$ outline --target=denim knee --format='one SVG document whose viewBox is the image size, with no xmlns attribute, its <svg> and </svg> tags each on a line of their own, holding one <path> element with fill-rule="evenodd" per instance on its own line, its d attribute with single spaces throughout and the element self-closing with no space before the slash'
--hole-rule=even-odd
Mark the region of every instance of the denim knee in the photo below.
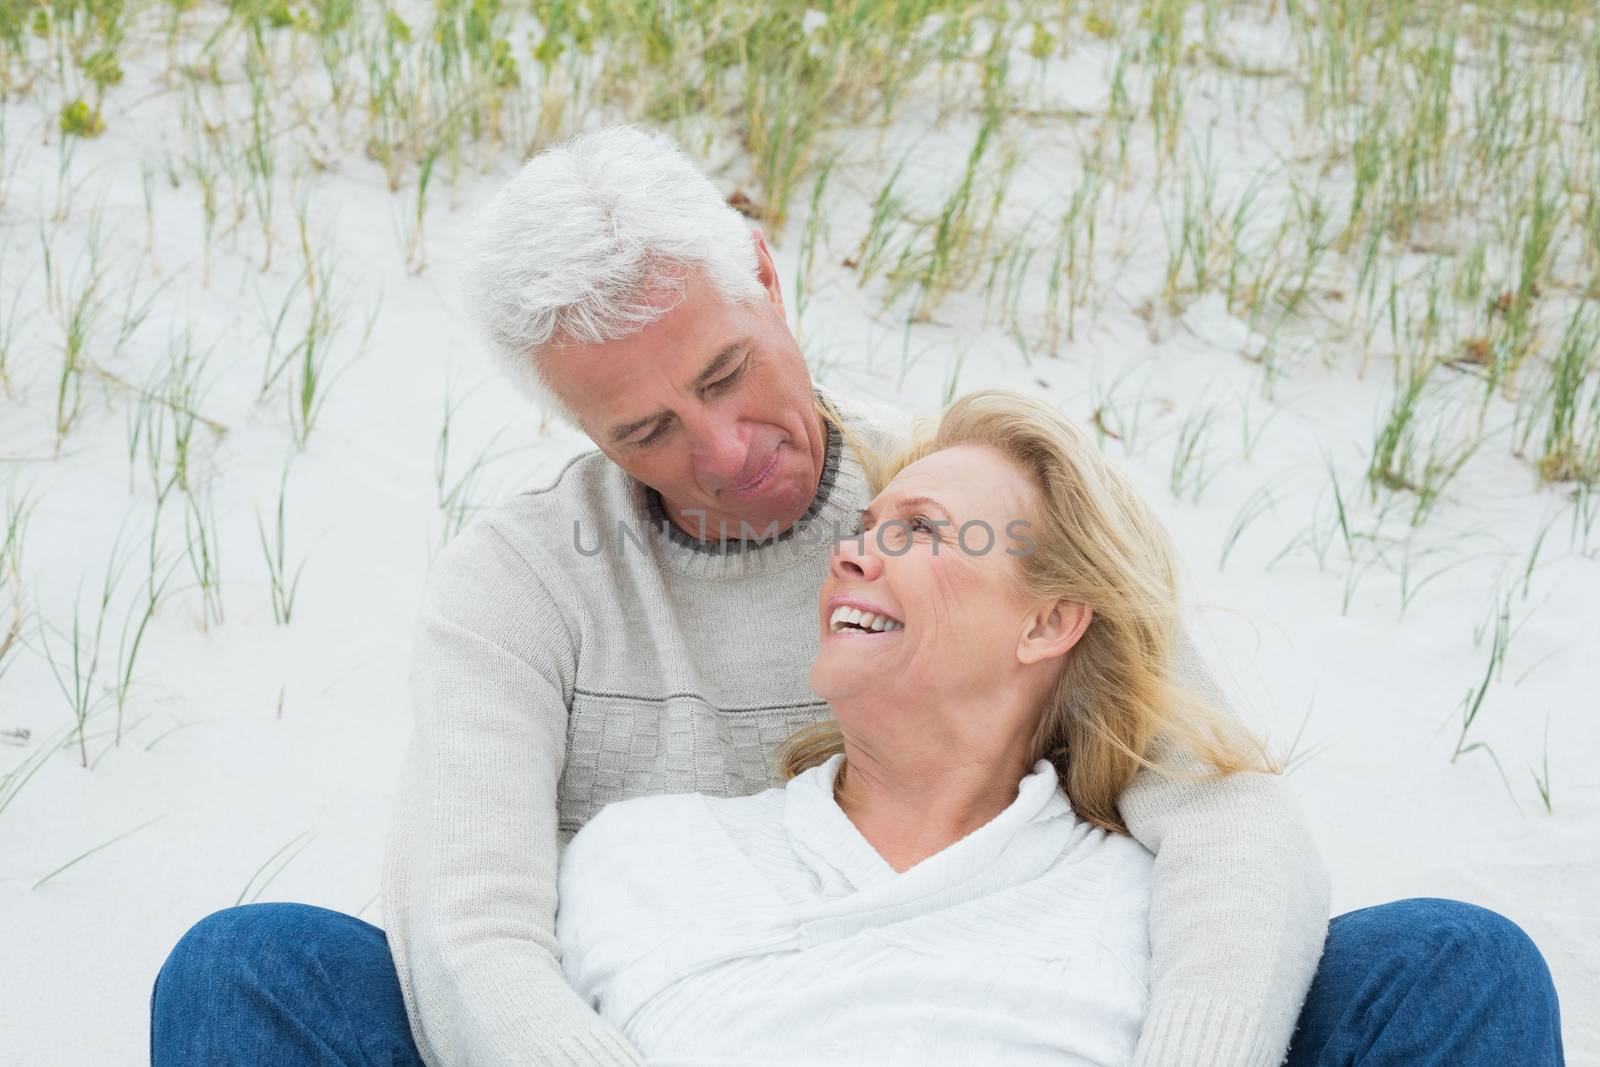
<svg viewBox="0 0 1600 1067">
<path fill-rule="evenodd" d="M 261 903 L 224 909 L 197 921 L 170 952 L 151 993 L 151 1062 L 166 1065 L 292 1063 L 418 1063 L 398 981 L 382 930 L 352 916 L 316 906 L 291 903 Z"/>
<path fill-rule="evenodd" d="M 257 903 L 226 908 L 212 913 L 194 924 L 180 939 L 169 955 L 161 971 L 181 973 L 200 967 L 211 969 L 211 962 L 233 958 L 238 949 L 274 936 L 285 926 L 294 924 L 303 912 L 317 910 L 306 905 L 286 903 Z"/>
<path fill-rule="evenodd" d="M 1449 1065 L 1453 1067 L 1500 1067 L 1508 1063 L 1557 1067 L 1563 1062 L 1558 999 L 1547 965 L 1534 943 L 1516 923 L 1488 909 L 1448 899 L 1413 897 L 1336 916 L 1291 1045 L 1289 1063 L 1295 1067 L 1360 1062 L 1376 1065 Z"/>
<path fill-rule="evenodd" d="M 1547 965 L 1535 943 L 1518 924 L 1497 912 L 1465 902 L 1438 898 L 1413 898 L 1392 903 L 1389 920 L 1403 922 L 1414 938 L 1454 961 L 1475 966 L 1498 976 L 1501 981 L 1513 982 L 1530 989 L 1553 989 Z"/>
<path fill-rule="evenodd" d="M 300 944 L 309 951 L 318 939 L 304 937 L 315 927 L 329 926 L 322 917 L 339 917 L 338 913 L 306 904 L 273 902 L 242 905 L 218 910 L 195 923 L 174 946 L 157 975 L 152 992 L 152 1005 L 163 996 L 181 995 L 184 991 L 203 987 L 214 991 L 219 985 L 233 983 L 246 976 L 259 976 L 260 949 L 268 945 Z"/>
<path fill-rule="evenodd" d="M 1403 958 L 1433 974 L 1450 976 L 1447 982 L 1470 982 L 1493 992 L 1506 1003 L 1518 1005 L 1527 1018 L 1545 1020 L 1539 1024 L 1559 1031 L 1558 999 L 1549 969 L 1538 947 L 1518 924 L 1497 912 L 1465 902 L 1439 898 L 1409 898 L 1340 917 L 1351 924 L 1356 942 L 1364 941 L 1393 960 Z"/>
</svg>

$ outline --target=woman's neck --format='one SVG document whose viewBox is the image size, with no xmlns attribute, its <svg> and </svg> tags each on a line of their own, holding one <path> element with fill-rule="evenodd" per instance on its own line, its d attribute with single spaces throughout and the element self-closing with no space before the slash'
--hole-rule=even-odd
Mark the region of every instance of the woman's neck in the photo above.
<svg viewBox="0 0 1600 1067">
<path fill-rule="evenodd" d="M 995 753 L 987 757 L 961 751 L 959 760 L 923 758 L 900 751 L 893 760 L 879 759 L 871 745 L 846 736 L 844 763 L 834 786 L 840 808 L 891 868 L 900 873 L 944 849 L 988 823 L 1017 799 L 1019 781 L 1028 770 L 1023 753 Z"/>
</svg>

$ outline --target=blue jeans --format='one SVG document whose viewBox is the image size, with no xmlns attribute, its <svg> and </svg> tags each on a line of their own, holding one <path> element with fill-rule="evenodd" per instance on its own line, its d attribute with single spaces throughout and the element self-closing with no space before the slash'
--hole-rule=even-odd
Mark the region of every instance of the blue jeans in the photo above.
<svg viewBox="0 0 1600 1067">
<path fill-rule="evenodd" d="M 1299 1019 L 1288 1061 L 1290 1067 L 1388 1067 L 1559 1067 L 1563 1062 L 1557 996 L 1541 953 L 1517 925 L 1493 912 L 1457 901 L 1424 898 L 1405 900 L 1351 912 L 1331 921 L 1325 950 Z M 368 1065 L 382 1067 L 419 1064 L 386 939 L 379 928 L 337 912 L 300 904 L 256 904 L 219 911 L 196 924 L 176 945 L 157 977 L 152 999 L 151 1054 L 154 1067 L 288 1067 L 292 1065 Z"/>
</svg>

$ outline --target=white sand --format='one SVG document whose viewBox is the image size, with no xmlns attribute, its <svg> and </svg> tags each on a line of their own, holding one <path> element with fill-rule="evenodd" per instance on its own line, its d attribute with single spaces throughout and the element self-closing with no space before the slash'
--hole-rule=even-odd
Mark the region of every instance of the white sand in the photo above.
<svg viewBox="0 0 1600 1067">
<path fill-rule="evenodd" d="M 407 655 L 417 590 L 444 532 L 432 467 L 448 381 L 464 401 L 452 426 L 451 477 L 502 432 L 472 494 L 479 504 L 548 479 L 585 441 L 539 422 L 492 373 L 462 315 L 451 266 L 466 216 L 511 169 L 434 189 L 426 272 L 407 275 L 395 218 L 411 204 L 389 195 L 377 165 L 353 156 L 313 183 L 317 240 L 336 260 L 335 289 L 353 303 L 332 358 L 345 371 L 288 479 L 290 568 L 308 557 L 291 626 L 274 625 L 255 514 L 269 518 L 290 440 L 282 392 L 256 405 L 265 347 L 256 287 L 275 310 L 300 268 L 286 191 L 272 270 L 260 272 L 260 230 L 249 217 L 215 251 L 210 288 L 200 286 L 200 206 L 193 181 L 173 190 L 160 172 L 163 145 L 178 150 L 174 99 L 151 92 L 154 61 L 133 63 L 107 107 L 108 133 L 79 147 L 71 174 L 83 183 L 71 217 L 55 223 L 55 112 L 35 102 L 5 104 L 9 151 L 24 153 L 3 220 L 5 302 L 23 284 L 13 398 L 0 398 L 0 478 L 37 499 L 23 555 L 27 610 L 50 623 L 50 647 L 61 657 L 76 593 L 88 626 L 119 522 L 132 560 L 109 615 L 104 656 L 114 658 L 122 620 L 142 581 L 153 498 L 141 464 L 130 495 L 125 392 L 86 381 L 81 422 L 52 459 L 60 326 L 44 308 L 39 226 L 67 280 L 83 251 L 89 201 L 103 190 L 113 310 L 162 288 L 149 318 L 114 361 L 95 348 L 110 372 L 141 382 L 181 330 L 212 354 L 202 412 L 230 428 L 220 443 L 201 430 L 194 463 L 212 487 L 221 538 L 224 622 L 206 629 L 186 562 L 147 636 L 117 747 L 113 707 L 91 720 L 86 771 L 74 746 L 51 756 L 0 816 L 0 1060 L 28 1065 L 144 1062 L 149 985 L 167 950 L 195 919 L 254 894 L 252 875 L 286 844 L 304 844 L 258 899 L 307 901 L 382 921 L 375 900 L 388 798 L 409 725 Z M 1203 647 L 1249 722 L 1283 748 L 1301 735 L 1292 780 L 1333 873 L 1336 912 L 1408 896 L 1459 897 L 1503 912 L 1543 948 L 1561 993 L 1569 1063 L 1600 1062 L 1600 790 L 1593 770 L 1599 757 L 1600 527 L 1586 539 L 1562 488 L 1541 489 L 1500 432 L 1479 450 L 1411 543 L 1410 604 L 1401 609 L 1406 497 L 1385 526 L 1384 562 L 1351 564 L 1333 527 L 1326 454 L 1363 531 L 1376 523 L 1361 477 L 1390 378 L 1381 349 L 1364 378 L 1354 341 L 1303 329 L 1288 340 L 1316 346 L 1263 397 L 1256 339 L 1216 295 L 1193 301 L 1178 319 L 1158 309 L 1166 249 L 1159 205 L 1136 184 L 1104 215 L 1096 294 L 1074 341 L 1028 362 L 974 294 L 951 297 L 904 342 L 902 319 L 839 263 L 859 243 L 870 201 L 905 146 L 916 143 L 915 185 L 937 196 L 954 180 L 974 126 L 963 118 L 924 135 L 916 124 L 848 139 L 826 201 L 829 220 L 800 334 L 821 385 L 908 411 L 937 406 L 960 352 L 959 391 L 998 384 L 1043 394 L 1085 422 L 1100 405 L 1118 408 L 1127 446 L 1108 442 L 1165 518 L 1187 558 Z M 26 744 L 0 744 L 2 774 L 73 725 L 32 627 L 29 645 L 0 681 L 0 731 L 29 730 Z M 1010 227 L 1073 180 L 1079 130 L 1067 121 L 1018 132 L 1028 152 L 1005 209 Z M 1247 124 L 1202 95 L 1191 101 L 1191 122 L 1215 113 L 1228 195 L 1237 195 L 1281 122 L 1268 97 Z M 1488 651 L 1473 635 L 1511 585 L 1509 652 L 1468 739 L 1489 747 L 1455 760 L 1462 696 L 1481 680 Z M 1203 446 L 1209 480 L 1197 502 L 1172 497 L 1168 474 L 1184 418 L 1216 405 Z M 1106 60 L 1090 47 L 1051 81 L 1078 106 L 1094 107 Z M 1267 484 L 1274 503 L 1240 536 L 1224 571 L 1217 563 L 1235 516 Z M 792 293 L 808 186 L 775 253 Z M 183 497 L 174 492 L 163 516 L 162 553 L 183 551 Z M 154 243 L 147 258 L 139 160 L 156 169 Z M 150 823 L 35 889 L 29 887 L 75 855 Z M 1546 759 L 1546 728 L 1554 813 L 1546 814 L 1531 774 Z M 1327 541 L 1324 566 L 1307 547 L 1273 559 L 1310 528 Z M 1540 528 L 1552 522 L 1524 595 L 1521 578 Z M 718 179 L 731 191 L 745 175 L 736 161 Z M 1487 422 L 1503 426 L 1510 410 L 1497 400 Z M 1035 291 L 1024 331 L 1041 330 Z M 916 360 L 900 387 L 902 350 Z M 377 314 L 360 359 L 363 322 Z"/>
</svg>

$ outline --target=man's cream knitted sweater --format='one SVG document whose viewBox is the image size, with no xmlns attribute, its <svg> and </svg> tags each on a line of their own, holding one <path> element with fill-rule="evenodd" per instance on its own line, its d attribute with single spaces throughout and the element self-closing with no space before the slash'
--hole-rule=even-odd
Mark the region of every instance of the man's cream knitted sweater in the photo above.
<svg viewBox="0 0 1600 1067">
<path fill-rule="evenodd" d="M 831 430 L 824 472 L 806 521 L 765 545 L 706 545 L 666 521 L 657 496 L 594 450 L 572 459 L 549 488 L 517 495 L 475 522 L 440 554 L 425 585 L 413 656 L 414 731 L 397 790 L 382 893 L 387 933 L 417 1045 L 431 1065 L 616 1065 L 641 1063 L 637 1051 L 579 997 L 563 977 L 554 931 L 558 850 L 608 802 L 653 793 L 750 794 L 778 784 L 773 751 L 794 729 L 829 713 L 806 684 L 818 643 L 817 597 L 831 543 L 806 531 L 847 528 L 868 498 L 864 472 Z M 1281 1061 L 1323 945 L 1328 914 L 1327 876 L 1283 781 L 1265 774 L 1192 782 L 1142 772 L 1122 799 L 1122 813 L 1135 837 L 1155 854 L 1151 903 L 1151 1000 L 1136 1059 L 1138 1064 L 1269 1067 Z M 1186 641 L 1180 670 L 1215 699 L 1221 698 Z"/>
</svg>

